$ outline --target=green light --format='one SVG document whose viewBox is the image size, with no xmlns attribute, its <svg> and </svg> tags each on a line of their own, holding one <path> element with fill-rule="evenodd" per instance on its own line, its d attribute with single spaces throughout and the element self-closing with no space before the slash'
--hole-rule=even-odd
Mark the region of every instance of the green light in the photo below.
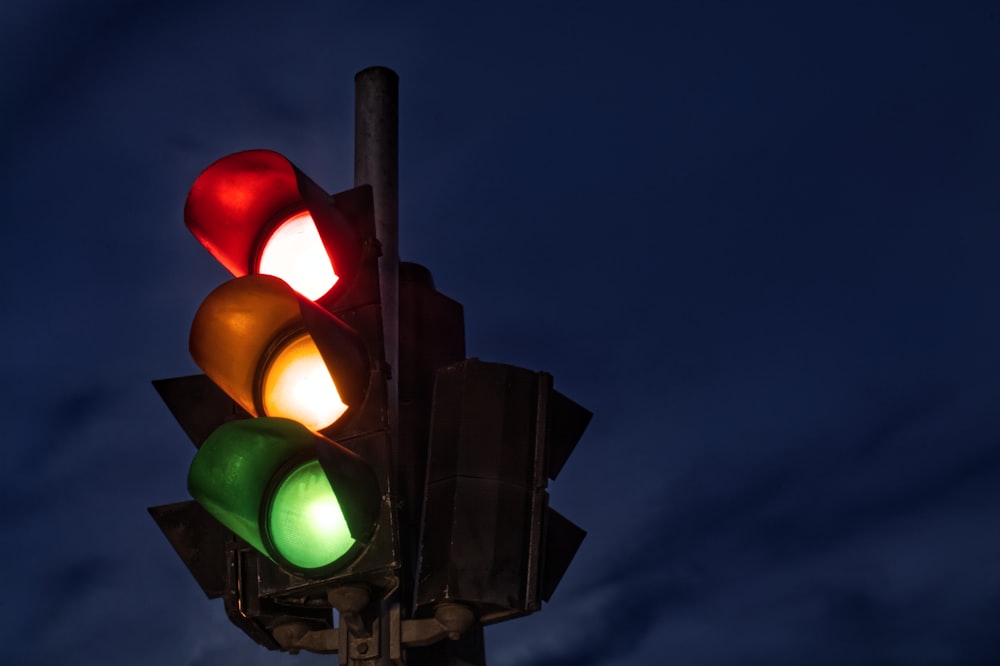
<svg viewBox="0 0 1000 666">
<path fill-rule="evenodd" d="M 282 480 L 273 497 L 267 519 L 270 537 L 277 552 L 291 564 L 304 569 L 320 568 L 342 557 L 355 543 L 351 536 L 340 505 L 318 460 L 312 460 L 296 468 Z"/>
<path fill-rule="evenodd" d="M 302 575 L 325 575 L 331 572 L 328 566 L 348 565 L 347 556 L 359 541 L 368 542 L 374 532 L 381 505 L 378 483 L 369 465 L 349 450 L 289 419 L 269 417 L 233 420 L 220 426 L 205 440 L 192 462 L 188 477 L 188 487 L 193 498 L 219 521 L 273 561 Z"/>
</svg>

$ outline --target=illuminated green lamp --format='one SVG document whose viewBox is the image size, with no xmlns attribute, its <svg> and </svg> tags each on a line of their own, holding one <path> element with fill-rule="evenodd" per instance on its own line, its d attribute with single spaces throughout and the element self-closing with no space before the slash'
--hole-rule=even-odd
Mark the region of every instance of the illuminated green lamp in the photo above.
<svg viewBox="0 0 1000 666">
<path fill-rule="evenodd" d="M 373 535 L 379 513 L 379 491 L 373 471 L 359 457 L 328 439 L 310 431 L 298 422 L 283 418 L 263 417 L 229 422 L 216 429 L 204 442 L 192 462 L 188 477 L 188 487 L 192 497 L 219 521 L 277 564 L 302 575 L 329 575 L 349 564 Z"/>
</svg>

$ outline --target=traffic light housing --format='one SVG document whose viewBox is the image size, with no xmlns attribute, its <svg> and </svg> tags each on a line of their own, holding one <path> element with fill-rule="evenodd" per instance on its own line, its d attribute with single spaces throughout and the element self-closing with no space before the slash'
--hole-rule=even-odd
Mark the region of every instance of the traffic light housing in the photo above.
<svg viewBox="0 0 1000 666">
<path fill-rule="evenodd" d="M 548 506 L 547 480 L 556 476 L 585 429 L 591 413 L 553 389 L 551 375 L 466 357 L 462 305 L 437 292 L 426 268 L 404 262 L 399 265 L 398 368 L 387 367 L 372 189 L 366 185 L 330 196 L 282 155 L 256 149 L 226 156 L 208 167 L 193 184 L 183 214 L 188 229 L 234 277 L 211 292 L 195 313 L 189 341 L 192 357 L 205 374 L 157 381 L 153 384 L 197 448 L 187 479 L 192 501 L 150 508 L 152 515 L 208 597 L 222 596 L 230 619 L 257 642 L 271 649 L 334 651 L 332 606 L 360 589 L 403 603 L 403 625 L 451 616 L 473 618 L 476 628 L 463 638 L 471 654 L 482 654 L 481 626 L 535 612 L 549 599 L 585 534 Z M 464 620 L 439 635 L 440 623 L 393 632 L 397 645 L 409 635 L 413 664 L 434 663 L 442 650 L 418 651 L 444 633 L 454 638 L 468 628 Z M 367 620 L 340 609 L 354 641 L 372 629 L 377 603 L 365 601 Z M 398 426 L 391 430 L 387 381 L 394 372 L 398 393 Z"/>
<path fill-rule="evenodd" d="M 380 247 L 376 238 L 371 187 L 364 186 L 329 196 L 289 161 L 275 152 L 256 150 L 229 155 L 209 166 L 193 184 L 185 208 L 185 224 L 202 244 L 236 277 L 213 290 L 198 309 L 191 330 L 189 350 L 206 375 L 153 382 L 198 449 L 189 471 L 188 486 L 197 510 L 189 502 L 150 510 L 209 596 L 222 590 L 231 619 L 258 642 L 276 649 L 272 628 L 288 621 L 303 621 L 318 628 L 333 626 L 326 592 L 333 587 L 358 583 L 382 592 L 398 585 L 399 552 L 396 513 L 392 498 L 391 449 L 378 267 Z M 191 548 L 192 534 L 215 546 L 224 542 L 224 554 L 212 559 Z"/>
</svg>

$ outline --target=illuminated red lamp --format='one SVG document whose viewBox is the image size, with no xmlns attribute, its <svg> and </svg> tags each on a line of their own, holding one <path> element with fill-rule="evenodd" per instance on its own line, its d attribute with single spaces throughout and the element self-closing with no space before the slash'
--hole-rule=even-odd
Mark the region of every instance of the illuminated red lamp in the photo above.
<svg viewBox="0 0 1000 666">
<path fill-rule="evenodd" d="M 206 168 L 191 187 L 184 209 L 185 224 L 197 239 L 235 276 L 265 274 L 280 277 L 306 298 L 315 301 L 335 294 L 340 286 L 351 283 L 362 261 L 362 242 L 343 213 L 337 209 L 332 197 L 281 154 L 267 150 L 249 150 L 223 157 Z"/>
<path fill-rule="evenodd" d="M 363 343 L 356 332 L 331 314 L 295 292 L 282 280 L 266 275 L 249 275 L 226 282 L 211 293 L 197 311 L 190 333 L 190 351 L 196 363 L 225 392 L 253 416 L 283 417 L 294 420 L 317 432 L 329 428 L 364 400 L 370 377 L 370 364 Z"/>
</svg>

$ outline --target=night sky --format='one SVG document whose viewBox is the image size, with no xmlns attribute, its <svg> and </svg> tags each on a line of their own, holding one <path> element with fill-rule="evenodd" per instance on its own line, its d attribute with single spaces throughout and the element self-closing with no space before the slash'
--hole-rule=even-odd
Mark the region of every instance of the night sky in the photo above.
<svg viewBox="0 0 1000 666">
<path fill-rule="evenodd" d="M 220 600 L 207 600 L 147 513 L 145 507 L 187 499 L 186 475 L 194 450 L 149 381 L 199 372 L 186 351 L 191 320 L 203 297 L 230 276 L 183 227 L 186 191 L 203 168 L 227 153 L 256 147 L 280 151 L 331 193 L 353 186 L 353 74 L 369 65 L 388 65 L 400 75 L 400 255 L 430 267 L 439 289 L 465 305 L 469 356 L 552 372 L 558 389 L 596 413 L 586 434 L 551 489 L 553 506 L 590 533 L 552 601 L 541 613 L 486 630 L 489 666 L 1000 665 L 1000 22 L 1000 6 L 992 2 L 375 3 L 10 0 L 0 6 L 0 219 L 4 463 L 0 464 L 0 561 L 6 574 L 0 610 L 0 664 L 251 665 L 335 663 L 335 657 L 268 653 L 227 622 Z"/>
</svg>

